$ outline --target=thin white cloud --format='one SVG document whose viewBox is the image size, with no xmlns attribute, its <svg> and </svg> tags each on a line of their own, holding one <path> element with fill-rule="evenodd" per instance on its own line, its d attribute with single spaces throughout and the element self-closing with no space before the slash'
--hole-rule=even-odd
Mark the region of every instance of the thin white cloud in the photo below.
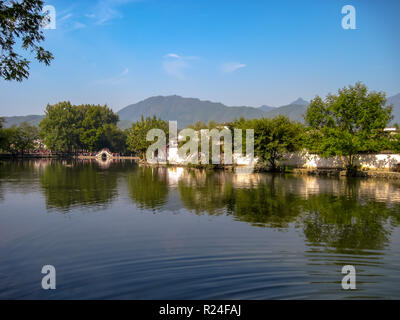
<svg viewBox="0 0 400 320">
<path fill-rule="evenodd" d="M 70 12 L 63 14 L 62 17 L 57 20 L 57 28 L 61 29 L 68 32 L 68 31 L 72 31 L 84 28 L 87 26 L 85 24 L 77 20 L 78 15 Z"/>
<path fill-rule="evenodd" d="M 70 13 L 65 15 L 59 19 L 58 20 L 57 22 L 60 23 L 69 19 L 72 17 L 72 14 Z"/>
<path fill-rule="evenodd" d="M 84 24 L 79 22 L 75 22 L 73 28 L 75 30 L 84 28 L 87 26 Z"/>
<path fill-rule="evenodd" d="M 223 64 L 222 63 L 221 68 L 222 72 L 229 73 L 231 73 L 239 69 L 246 67 L 246 64 L 244 64 L 237 62 L 228 62 Z"/>
<path fill-rule="evenodd" d="M 85 28 L 90 25 L 103 25 L 109 22 L 114 19 L 121 18 L 123 17 L 122 11 L 122 7 L 131 3 L 142 1 L 140 0 L 97 0 L 91 2 L 90 7 L 88 8 L 86 13 L 79 12 L 75 5 L 71 7 L 59 14 L 59 18 L 56 23 L 64 30 L 68 31 L 72 31 Z"/>
<path fill-rule="evenodd" d="M 174 53 L 170 53 L 164 56 L 166 57 L 175 58 L 179 59 L 180 57 L 180 56 Z"/>
<path fill-rule="evenodd" d="M 87 18 L 94 19 L 96 24 L 101 25 L 105 24 L 111 20 L 118 18 L 122 18 L 123 16 L 119 9 L 121 7 L 130 3 L 140 1 L 138 0 L 100 0 L 96 2 L 96 3 L 91 12 L 85 15 Z"/>
<path fill-rule="evenodd" d="M 190 61 L 192 61 L 198 59 L 197 57 L 193 56 L 182 56 L 178 54 L 174 53 L 169 53 L 164 56 L 163 67 L 164 71 L 171 76 L 182 80 L 185 79 L 185 71 L 189 68 L 191 67 Z"/>
<path fill-rule="evenodd" d="M 127 75 L 129 74 L 129 69 L 127 68 L 125 68 L 122 72 L 115 76 L 99 80 L 94 81 L 93 84 L 94 85 L 117 85 L 127 79 Z"/>
<path fill-rule="evenodd" d="M 121 76 L 124 76 L 128 74 L 129 73 L 129 69 L 127 67 L 121 74 Z"/>
</svg>

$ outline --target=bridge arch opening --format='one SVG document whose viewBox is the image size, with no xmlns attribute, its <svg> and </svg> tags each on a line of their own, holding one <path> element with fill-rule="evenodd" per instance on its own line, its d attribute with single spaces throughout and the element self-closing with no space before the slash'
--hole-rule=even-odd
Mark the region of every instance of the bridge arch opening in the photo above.
<svg viewBox="0 0 400 320">
<path fill-rule="evenodd" d="M 109 159 L 112 159 L 113 157 L 113 155 L 110 150 L 106 149 L 102 149 L 104 150 L 99 151 L 96 156 L 96 159 L 100 160 L 104 160 L 105 161 Z"/>
</svg>

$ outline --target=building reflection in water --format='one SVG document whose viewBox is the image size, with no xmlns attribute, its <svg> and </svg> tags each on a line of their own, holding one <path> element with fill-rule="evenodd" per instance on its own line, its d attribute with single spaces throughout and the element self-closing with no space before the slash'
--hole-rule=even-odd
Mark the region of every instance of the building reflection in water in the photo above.
<svg viewBox="0 0 400 320">
<path fill-rule="evenodd" d="M 293 255 L 307 265 L 305 273 L 316 282 L 329 284 L 336 291 L 340 265 L 353 264 L 361 267 L 360 281 L 366 283 L 391 266 L 385 264 L 387 259 L 396 259 L 398 252 L 390 253 L 394 229 L 400 224 L 400 181 L 390 181 L 367 179 L 325 178 L 321 177 L 255 173 L 204 170 L 174 167 L 143 167 L 131 162 L 117 162 L 37 160 L 29 161 L 2 162 L 0 166 L 0 201 L 4 201 L 7 193 L 24 193 L 39 192 L 45 197 L 47 210 L 69 213 L 75 210 L 88 211 L 111 209 L 116 202 L 121 201 L 115 209 L 135 213 L 138 209 L 145 213 L 168 214 L 168 212 L 178 213 L 230 217 L 234 220 L 257 228 L 258 233 L 264 229 L 266 234 L 274 231 L 288 233 L 286 251 L 304 245 L 300 252 L 283 255 L 288 259 Z M 277 243 L 257 243 L 257 250 L 273 250 Z M 129 203 L 123 202 L 122 197 L 128 197 Z M 294 245 L 293 238 L 300 242 Z M 321 290 L 326 286 L 316 286 Z M 230 233 L 229 229 L 222 231 Z"/>
<path fill-rule="evenodd" d="M 373 249 L 383 249 L 388 242 L 391 232 L 391 227 L 399 223 L 400 215 L 400 182 L 366 179 L 330 178 L 241 172 L 237 174 L 221 170 L 216 171 L 171 167 L 141 167 L 133 163 L 113 161 L 97 162 L 37 160 L 27 161 L 3 162 L 0 168 L 0 201 L 4 196 L 4 190 L 16 190 L 30 192 L 33 185 L 38 185 L 46 200 L 47 208 L 68 212 L 74 207 L 83 207 L 94 210 L 103 209 L 117 200 L 123 190 L 140 209 L 160 212 L 164 210 L 175 211 L 188 210 L 196 214 L 223 215 L 230 215 L 236 220 L 259 226 L 281 229 L 296 226 L 302 229 L 308 243 L 312 246 L 323 245 L 341 251 L 349 248 L 356 251 L 366 248 Z"/>
</svg>

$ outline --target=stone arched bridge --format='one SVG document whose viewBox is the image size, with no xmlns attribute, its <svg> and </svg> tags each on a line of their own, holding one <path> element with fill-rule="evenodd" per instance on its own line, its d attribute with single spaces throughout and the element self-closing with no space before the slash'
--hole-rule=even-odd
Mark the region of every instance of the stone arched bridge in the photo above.
<svg viewBox="0 0 400 320">
<path fill-rule="evenodd" d="M 101 161 L 114 159 L 125 160 L 133 160 L 137 161 L 139 159 L 135 156 L 131 155 L 127 155 L 121 156 L 120 154 L 116 153 L 112 153 L 109 149 L 105 148 L 96 153 L 80 154 L 79 153 L 78 158 L 83 160 L 86 159 L 90 159 L 101 160 Z"/>
<path fill-rule="evenodd" d="M 114 157 L 112 153 L 111 153 L 109 149 L 103 149 L 97 153 L 95 157 L 97 158 L 95 159 L 110 159 Z"/>
</svg>

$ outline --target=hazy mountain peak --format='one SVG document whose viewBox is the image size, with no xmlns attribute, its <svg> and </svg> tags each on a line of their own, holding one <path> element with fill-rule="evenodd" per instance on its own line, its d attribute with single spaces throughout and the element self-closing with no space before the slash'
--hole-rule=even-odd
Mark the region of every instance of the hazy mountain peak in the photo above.
<svg viewBox="0 0 400 320">
<path fill-rule="evenodd" d="M 390 105 L 390 103 L 394 103 L 395 104 L 400 102 L 400 93 L 399 93 L 395 95 L 388 98 L 387 97 L 387 101 Z"/>
<path fill-rule="evenodd" d="M 305 106 L 309 104 L 309 102 L 300 97 L 299 98 L 291 103 L 292 104 Z"/>
<path fill-rule="evenodd" d="M 198 121 L 202 121 L 207 123 L 211 120 L 219 122 L 228 122 L 241 117 L 245 117 L 251 119 L 256 118 L 260 118 L 266 114 L 263 111 L 256 108 L 248 107 L 229 107 L 221 103 L 201 100 L 196 98 L 186 98 L 175 95 L 170 96 L 159 96 L 150 98 L 128 106 L 122 109 L 118 112 L 121 121 L 125 123 L 133 122 L 139 120 L 143 114 L 144 117 L 155 115 L 164 120 L 174 120 L 178 121 L 178 126 L 183 127 Z"/>
<path fill-rule="evenodd" d="M 387 105 L 393 105 L 392 115 L 394 116 L 392 123 L 400 123 L 400 93 L 393 96 L 387 98 Z"/>
<path fill-rule="evenodd" d="M 212 120 L 219 122 L 229 122 L 236 118 L 244 117 L 249 119 L 265 117 L 270 118 L 280 115 L 287 115 L 290 119 L 302 122 L 304 121 L 303 117 L 307 108 L 308 102 L 301 98 L 298 99 L 289 105 L 278 107 L 262 106 L 258 108 L 246 107 L 229 107 L 221 103 L 201 100 L 196 98 L 185 98 L 178 95 L 160 96 L 162 95 L 148 98 L 137 103 L 128 106 L 119 111 L 120 121 L 119 126 L 123 128 L 129 127 L 131 123 L 140 119 L 142 114 L 145 116 L 151 116 L 156 115 L 165 120 L 177 120 L 180 127 L 199 121 L 208 122 Z M 16 125 L 26 122 L 37 126 L 44 117 L 44 115 L 28 115 L 30 116 L 5 117 L 5 127 Z M 394 106 L 393 110 L 394 122 L 400 122 L 400 93 L 387 98 L 387 103 Z"/>
<path fill-rule="evenodd" d="M 161 95 L 156 95 L 158 96 L 153 96 L 145 99 L 139 102 L 148 101 L 154 101 L 169 100 L 180 99 L 184 99 L 184 98 L 177 95 L 169 95 L 165 96 Z"/>
<path fill-rule="evenodd" d="M 258 109 L 266 112 L 270 111 L 276 108 L 271 106 L 265 105 L 263 105 L 258 108 Z"/>
</svg>

